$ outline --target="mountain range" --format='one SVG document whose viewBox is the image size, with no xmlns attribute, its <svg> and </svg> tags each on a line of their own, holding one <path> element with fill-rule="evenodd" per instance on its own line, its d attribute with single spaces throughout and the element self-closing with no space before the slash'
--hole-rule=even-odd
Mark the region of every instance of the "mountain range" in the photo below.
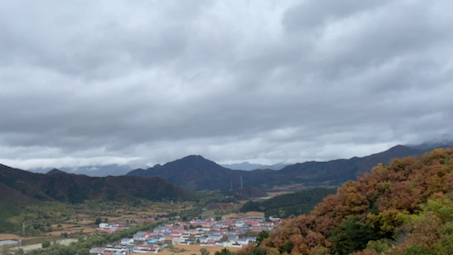
<svg viewBox="0 0 453 255">
<path fill-rule="evenodd" d="M 96 177 L 117 176 L 125 175 L 131 171 L 137 169 L 138 165 L 127 165 L 112 164 L 108 165 L 92 165 L 73 167 L 59 167 L 58 169 L 67 173 L 80 174 Z M 254 170 L 280 170 L 290 165 L 283 162 L 271 165 L 256 164 L 247 162 L 241 162 L 243 163 L 223 164 L 218 164 L 221 166 L 228 169 L 235 170 L 245 170 L 249 171 Z M 422 151 L 428 151 L 434 148 L 444 147 L 444 148 L 453 146 L 453 141 L 449 140 L 442 140 L 444 141 L 428 142 L 422 144 L 414 145 L 407 145 L 403 146 L 414 149 L 418 149 Z M 43 168 L 36 168 L 26 169 L 29 171 L 39 173 L 46 173 L 55 167 L 45 167 Z M 148 166 L 140 167 L 139 169 L 148 169 Z M 155 166 L 159 167 L 160 165 Z"/>
<path fill-rule="evenodd" d="M 74 167 L 62 167 L 57 169 L 65 172 L 75 174 L 81 174 L 94 177 L 119 176 L 125 175 L 129 172 L 135 169 L 133 166 L 127 165 L 109 164 L 111 165 L 94 165 Z M 286 164 L 280 163 L 275 164 L 271 165 L 253 164 L 248 162 L 241 162 L 243 163 L 231 164 L 222 164 L 223 167 L 235 170 L 247 170 L 266 169 L 279 170 L 286 166 Z M 39 173 L 46 173 L 54 168 L 52 167 L 47 167 L 43 168 L 36 168 L 28 169 L 28 171 Z"/>
<path fill-rule="evenodd" d="M 236 190 L 241 187 L 255 187 L 265 190 L 270 190 L 276 185 L 283 186 L 287 185 L 300 184 L 311 187 L 318 186 L 338 186 L 349 180 L 355 180 L 357 176 L 361 176 L 379 163 L 389 163 L 392 159 L 409 156 L 420 155 L 433 148 L 429 146 L 405 146 L 399 145 L 382 152 L 363 157 L 357 157 L 320 162 L 313 161 L 289 165 L 279 170 L 264 169 L 248 171 L 228 169 L 198 155 L 192 155 L 175 161 L 145 169 L 135 169 L 123 176 L 92 177 L 84 175 L 68 173 L 57 169 L 52 170 L 46 173 L 35 173 L 0 165 L 0 200 L 19 201 L 23 204 L 29 204 L 36 200 L 57 201 L 76 203 L 91 199 L 122 200 L 141 198 L 152 200 L 169 200 L 179 198 L 185 200 L 196 199 L 194 194 L 187 190 Z M 451 147 L 448 145 L 436 145 L 436 147 Z"/>
<path fill-rule="evenodd" d="M 55 169 L 51 170 L 47 174 L 35 173 L 9 167 L 4 165 L 0 165 L 0 200 L 9 200 L 13 199 L 22 204 L 29 204 L 36 200 L 47 201 L 57 201 L 75 203 L 79 203 L 85 200 L 94 200 L 98 199 L 116 201 L 123 201 L 135 198 L 142 198 L 155 201 L 166 199 L 167 200 L 174 200 L 178 199 L 189 200 L 195 199 L 195 196 L 190 192 L 169 182 L 161 177 L 143 178 L 136 176 L 123 176 L 91 177 L 84 175 L 79 175 L 71 174 Z"/>
<path fill-rule="evenodd" d="M 130 171 L 127 175 L 147 177 L 160 176 L 170 182 L 192 190 L 224 190 L 235 189 L 241 186 L 246 187 L 259 187 L 265 190 L 271 189 L 274 185 L 282 185 L 303 184 L 307 186 L 338 186 L 349 180 L 353 180 L 367 172 L 373 167 L 380 163 L 384 163 L 388 164 L 392 159 L 410 156 L 420 155 L 433 149 L 431 146 L 408 146 L 398 145 L 382 152 L 363 157 L 355 157 L 348 159 L 340 159 L 322 162 L 313 161 L 289 165 L 279 170 L 270 170 L 270 169 L 246 171 L 242 170 L 234 170 L 223 167 L 198 155 L 192 155 L 163 165 L 159 165 L 146 169 L 137 169 Z M 448 145 L 440 145 L 436 144 L 435 147 L 451 147 Z"/>
</svg>

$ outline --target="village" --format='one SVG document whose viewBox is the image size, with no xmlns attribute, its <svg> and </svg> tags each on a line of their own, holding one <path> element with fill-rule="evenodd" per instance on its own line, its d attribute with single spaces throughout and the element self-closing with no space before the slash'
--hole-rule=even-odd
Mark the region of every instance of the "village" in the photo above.
<svg viewBox="0 0 453 255">
<path fill-rule="evenodd" d="M 118 242 L 109 244 L 102 247 L 95 247 L 90 250 L 90 254 L 98 255 L 130 254 L 135 253 L 157 253 L 164 250 L 165 248 L 170 249 L 175 245 L 199 245 L 200 249 L 204 247 L 215 246 L 229 248 L 240 248 L 251 243 L 255 243 L 257 235 L 263 231 L 269 231 L 278 226 L 281 220 L 277 218 L 271 218 L 267 220 L 263 217 L 246 217 L 244 218 L 229 219 L 223 218 L 219 220 L 212 219 L 202 219 L 192 220 L 188 222 L 179 221 L 163 224 L 149 232 L 138 231 L 132 238 L 125 238 Z M 99 228 L 100 231 L 111 233 L 117 230 L 127 228 L 127 227 L 116 224 L 100 223 Z"/>
</svg>

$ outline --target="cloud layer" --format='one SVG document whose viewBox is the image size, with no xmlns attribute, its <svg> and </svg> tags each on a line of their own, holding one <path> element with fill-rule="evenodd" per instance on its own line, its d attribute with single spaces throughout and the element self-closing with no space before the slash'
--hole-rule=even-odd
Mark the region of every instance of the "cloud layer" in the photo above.
<svg viewBox="0 0 453 255">
<path fill-rule="evenodd" d="M 450 135 L 453 122 L 453 57 L 453 18 L 449 12 L 453 7 L 451 1 L 373 1 L 369 0 L 243 1 L 201 1 L 80 1 L 72 3 L 57 1 L 7 1 L 0 3 L 0 162 L 22 168 L 139 163 L 155 164 L 173 160 L 191 154 L 199 154 L 221 163 L 249 161 L 258 163 L 297 162 L 367 155 L 400 143 L 416 143 Z"/>
</svg>

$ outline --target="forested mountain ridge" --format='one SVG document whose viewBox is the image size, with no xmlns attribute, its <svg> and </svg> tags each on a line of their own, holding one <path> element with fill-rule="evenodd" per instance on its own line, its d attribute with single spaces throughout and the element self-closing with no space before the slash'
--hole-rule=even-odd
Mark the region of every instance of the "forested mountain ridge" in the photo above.
<svg viewBox="0 0 453 255">
<path fill-rule="evenodd" d="M 8 193 L 1 195 L 4 197 L 20 197 L 21 200 L 28 201 L 33 199 L 47 201 L 51 201 L 55 200 L 65 202 L 76 203 L 80 203 L 86 200 L 102 199 L 105 200 L 123 200 L 127 199 L 140 198 L 152 200 L 173 199 L 194 199 L 192 193 L 182 188 L 170 183 L 161 177 L 145 178 L 134 176 L 119 176 L 97 177 L 91 177 L 84 175 L 69 174 L 55 169 L 46 174 L 35 173 L 0 165 L 0 184 L 4 184 L 2 190 Z"/>
<path fill-rule="evenodd" d="M 173 183 L 192 190 L 230 190 L 232 185 L 234 190 L 241 186 L 241 176 L 243 180 L 244 186 L 255 186 L 260 183 L 266 183 L 272 176 L 269 172 L 276 172 L 273 170 L 256 170 L 252 171 L 238 170 L 233 170 L 225 168 L 217 164 L 198 155 L 191 155 L 178 160 L 161 165 L 157 165 L 146 170 L 141 169 L 137 169 L 130 172 L 126 175 L 135 175 L 145 177 L 160 176 Z"/>
<path fill-rule="evenodd" d="M 392 255 L 401 254 L 453 254 L 453 148 L 447 149 L 436 149 L 421 156 L 393 160 L 390 165 L 380 164 L 372 169 L 372 173 L 367 173 L 356 181 L 348 181 L 333 195 L 328 196 L 314 208 L 311 214 L 302 216 L 285 221 L 280 228 L 270 233 L 270 237 L 261 242 L 260 248 L 274 254 L 282 254 L 286 252 L 293 254 L 351 254 L 388 254 Z M 253 247 L 248 247 L 238 252 L 238 255 L 253 253 Z"/>
<path fill-rule="evenodd" d="M 334 186 L 338 186 L 347 181 L 356 179 L 356 177 L 370 171 L 372 167 L 379 163 L 389 163 L 391 159 L 396 158 L 423 154 L 426 150 L 399 145 L 382 152 L 363 157 L 354 157 L 350 159 L 341 159 L 322 162 L 318 162 L 314 161 L 289 165 L 280 170 L 255 170 L 249 171 L 228 169 L 217 164 L 200 156 L 189 156 L 163 165 L 159 165 L 146 169 L 137 169 L 130 172 L 126 175 L 136 175 L 144 177 L 159 176 L 177 185 L 194 190 L 230 190 L 232 184 L 234 189 L 240 187 L 242 177 L 243 187 L 259 187 L 266 190 L 271 188 L 276 185 L 289 185 L 297 183 L 305 184 L 308 186 L 322 186 L 327 185 Z"/>
</svg>

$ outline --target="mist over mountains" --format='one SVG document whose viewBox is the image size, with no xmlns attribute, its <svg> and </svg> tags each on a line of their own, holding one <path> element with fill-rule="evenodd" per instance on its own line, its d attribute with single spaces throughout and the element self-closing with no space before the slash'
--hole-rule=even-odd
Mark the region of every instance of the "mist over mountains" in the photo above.
<svg viewBox="0 0 453 255">
<path fill-rule="evenodd" d="M 274 165 L 269 165 L 255 164 L 247 162 L 241 162 L 243 163 L 229 164 L 222 164 L 223 167 L 235 170 L 250 170 L 263 169 L 280 170 L 286 166 L 288 165 L 283 163 L 272 164 Z"/>
<path fill-rule="evenodd" d="M 76 174 L 81 174 L 94 177 L 118 176 L 125 175 L 130 171 L 136 168 L 132 166 L 127 165 L 109 164 L 111 165 L 93 166 L 85 166 L 70 168 L 72 167 L 62 167 L 58 169 L 64 172 Z M 29 169 L 29 171 L 39 173 L 46 173 L 53 169 L 53 167 L 49 167 L 45 168 L 41 168 Z"/>
</svg>

